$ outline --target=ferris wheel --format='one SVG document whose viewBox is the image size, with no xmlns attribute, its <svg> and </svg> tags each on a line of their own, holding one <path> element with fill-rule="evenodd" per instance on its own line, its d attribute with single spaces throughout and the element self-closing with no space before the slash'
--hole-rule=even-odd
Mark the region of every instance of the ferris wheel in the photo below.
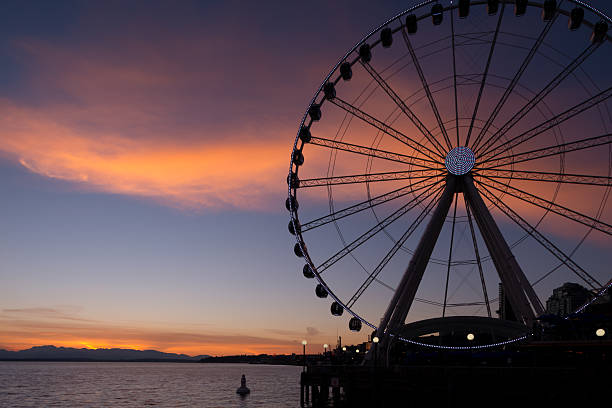
<svg viewBox="0 0 612 408">
<path fill-rule="evenodd" d="M 331 300 L 331 315 L 348 317 L 349 329 L 359 332 L 365 324 L 375 331 L 383 346 L 397 340 L 436 348 L 485 348 L 526 339 L 546 310 L 546 301 L 554 289 L 566 282 L 577 282 L 592 293 L 591 302 L 611 287 L 612 214 L 609 199 L 612 183 L 612 94 L 610 18 L 582 1 L 479 1 L 449 1 L 423 1 L 381 24 L 350 49 L 325 77 L 303 116 L 291 155 L 286 206 L 291 215 L 288 229 L 296 239 L 294 254 L 305 260 L 303 275 L 315 281 L 315 296 Z M 441 336 L 445 333 L 468 333 L 462 337 Z"/>
</svg>

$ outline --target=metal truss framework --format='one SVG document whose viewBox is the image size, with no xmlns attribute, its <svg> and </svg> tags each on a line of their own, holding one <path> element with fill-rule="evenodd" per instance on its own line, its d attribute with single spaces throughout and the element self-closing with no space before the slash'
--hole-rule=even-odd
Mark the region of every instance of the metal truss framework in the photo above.
<svg viewBox="0 0 612 408">
<path fill-rule="evenodd" d="M 444 190 L 407 268 L 383 317 L 376 335 L 383 340 L 380 346 L 384 349 L 389 346 L 393 335 L 400 333 L 415 296 L 453 200 L 454 195 L 462 192 L 468 207 L 478 226 L 502 283 L 506 289 L 509 300 L 518 319 L 528 327 L 534 324 L 536 316 L 543 314 L 544 310 L 543 306 L 516 260 L 475 185 L 471 174 L 460 176 L 449 175 L 446 179 Z"/>
</svg>

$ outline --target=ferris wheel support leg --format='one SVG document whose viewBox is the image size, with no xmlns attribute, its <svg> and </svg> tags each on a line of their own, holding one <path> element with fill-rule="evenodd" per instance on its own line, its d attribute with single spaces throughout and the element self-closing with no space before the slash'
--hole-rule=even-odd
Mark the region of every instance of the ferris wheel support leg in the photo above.
<svg viewBox="0 0 612 408">
<path fill-rule="evenodd" d="M 457 184 L 457 176 L 448 176 L 445 188 L 409 264 L 380 324 L 377 334 L 382 340 L 379 347 L 386 352 L 391 343 L 390 333 L 396 333 L 405 320 L 434 248 L 453 200 Z"/>
<path fill-rule="evenodd" d="M 542 305 L 511 251 L 487 207 L 475 186 L 471 175 L 467 174 L 463 180 L 463 188 L 465 197 L 473 213 L 482 236 L 484 240 L 516 316 L 520 320 L 530 328 L 534 322 L 537 314 L 543 313 Z"/>
</svg>

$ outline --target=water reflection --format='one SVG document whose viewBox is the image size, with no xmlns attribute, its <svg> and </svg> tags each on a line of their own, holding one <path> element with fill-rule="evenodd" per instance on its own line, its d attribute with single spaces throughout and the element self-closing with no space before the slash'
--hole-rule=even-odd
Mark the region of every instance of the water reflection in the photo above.
<svg viewBox="0 0 612 408">
<path fill-rule="evenodd" d="M 258 407 L 275 408 L 299 408 L 299 389 L 300 367 L 238 364 L 160 363 L 67 363 L 45 362 L 0 362 L 0 406 L 14 407 L 33 406 L 57 407 L 62 406 L 93 406 L 140 407 L 145 406 L 223 408 L 229 407 L 250 408 Z M 242 374 L 246 375 L 251 394 L 240 397 L 236 392 Z"/>
</svg>

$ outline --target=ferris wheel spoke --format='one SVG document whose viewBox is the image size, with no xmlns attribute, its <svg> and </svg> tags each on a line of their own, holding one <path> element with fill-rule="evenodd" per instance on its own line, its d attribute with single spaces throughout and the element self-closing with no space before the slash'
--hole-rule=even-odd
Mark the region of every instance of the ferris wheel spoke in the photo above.
<svg viewBox="0 0 612 408">
<path fill-rule="evenodd" d="M 412 111 L 389 85 L 368 62 L 360 61 L 364 68 L 399 108 L 417 128 L 429 142 L 437 151 L 439 157 L 444 158 L 444 148 L 430 131 Z"/>
<path fill-rule="evenodd" d="M 450 18 L 451 25 L 452 51 L 453 78 L 454 97 L 455 119 L 456 136 L 457 146 L 460 146 L 459 126 L 458 119 L 458 105 L 457 82 L 456 55 L 456 37 L 454 27 L 454 17 L 452 12 Z"/>
<path fill-rule="evenodd" d="M 301 231 L 305 232 L 332 222 L 360 212 L 369 208 L 372 208 L 387 202 L 406 196 L 406 195 L 430 188 L 440 181 L 437 181 L 426 183 L 432 179 L 428 178 L 416 182 L 410 185 L 399 188 L 387 193 L 382 194 L 372 198 L 350 206 L 339 210 L 301 225 Z"/>
<path fill-rule="evenodd" d="M 441 195 L 438 195 L 433 198 L 430 201 L 415 220 L 414 220 L 406 231 L 399 240 L 397 240 L 391 249 L 380 262 L 351 298 L 347 303 L 348 308 L 353 306 L 370 285 L 377 277 L 383 269 L 406 241 L 414 232 L 438 202 Z"/>
<path fill-rule="evenodd" d="M 467 200 L 464 195 L 466 213 L 467 213 L 468 222 L 470 230 L 477 264 L 483 292 L 484 301 L 486 306 L 488 317 L 491 317 L 491 313 L 490 304 L 488 297 L 483 271 L 481 260 L 478 247 L 470 209 L 469 204 Z"/>
<path fill-rule="evenodd" d="M 539 197 L 512 186 L 501 183 L 485 176 L 481 176 L 480 184 L 503 193 L 510 195 L 525 202 L 552 212 L 565 218 L 602 232 L 612 236 L 612 226 L 604 222 L 548 200 Z M 493 183 L 484 183 L 481 178 L 485 178 Z M 495 185 L 500 185 L 506 188 L 505 191 Z"/>
<path fill-rule="evenodd" d="M 481 193 L 496 207 L 509 218 L 518 225 L 528 234 L 532 237 L 554 256 L 571 270 L 577 276 L 594 289 L 601 287 L 601 284 L 592 276 L 577 264 L 569 257 L 534 227 L 506 204 L 484 185 L 480 183 L 481 189 Z M 542 280 L 547 275 L 533 282 L 532 286 Z"/>
<path fill-rule="evenodd" d="M 557 11 L 551 20 L 547 22 L 544 28 L 540 33 L 536 41 L 523 61 L 512 79 L 489 116 L 474 142 L 473 149 L 479 149 L 478 145 L 481 141 L 494 121 L 512 92 L 531 61 L 557 18 L 559 14 Z M 561 0 L 557 9 L 558 10 L 563 0 Z"/>
<path fill-rule="evenodd" d="M 435 157 L 440 157 L 440 154 L 432 150 L 406 135 L 400 132 L 378 119 L 372 116 L 351 104 L 336 96 L 335 98 L 328 100 L 333 104 L 374 127 L 379 130 L 413 149 L 415 152 L 419 152 L 426 155 L 431 159 L 435 159 Z"/>
<path fill-rule="evenodd" d="M 612 87 L 609 88 L 585 100 L 557 115 L 548 119 L 527 131 L 520 134 L 495 147 L 491 145 L 490 149 L 483 152 L 481 156 L 486 157 L 485 161 L 489 161 L 510 150 L 554 127 L 607 100 L 612 96 Z"/>
<path fill-rule="evenodd" d="M 548 157 L 605 145 L 612 143 L 612 133 L 602 135 L 584 139 L 578 141 L 566 143 L 550 147 L 536 149 L 522 153 L 514 154 L 494 159 L 486 159 L 473 168 L 476 170 L 490 170 L 509 165 Z M 491 165 L 482 167 L 482 165 L 493 162 Z"/>
<path fill-rule="evenodd" d="M 452 143 L 451 143 L 445 127 L 430 89 L 413 47 L 408 36 L 405 29 L 402 29 L 401 32 L 405 43 L 412 58 L 413 63 L 415 68 L 416 69 L 422 84 L 422 86 L 426 94 L 429 101 L 430 105 L 438 124 L 439 128 L 443 135 L 449 149 L 452 149 Z"/>
<path fill-rule="evenodd" d="M 315 145 L 354 153 L 362 155 L 411 165 L 433 170 L 441 167 L 436 168 L 431 165 L 439 165 L 440 161 L 435 161 L 430 159 L 407 155 L 373 148 L 355 144 L 317 137 L 312 137 L 309 143 Z"/>
<path fill-rule="evenodd" d="M 447 304 L 448 285 L 449 281 L 453 249 L 455 228 L 457 207 L 458 197 L 458 193 L 455 193 L 453 199 L 454 197 L 454 207 L 452 224 L 450 245 L 449 248 L 449 254 L 447 266 L 446 282 L 445 287 L 443 308 L 442 317 L 445 317 L 445 315 Z"/>
<path fill-rule="evenodd" d="M 485 39 L 494 31 L 486 31 L 482 32 L 469 33 L 471 35 L 463 34 L 455 34 L 456 37 L 462 39 L 462 41 L 457 41 L 455 46 L 466 46 L 488 44 L 489 42 Z M 442 38 L 422 45 L 416 48 L 416 50 L 426 49 L 433 46 L 448 40 L 452 36 L 446 36 Z M 422 54 L 423 59 L 440 53 L 451 48 L 451 46 L 443 46 Z M 411 63 L 404 65 L 404 68 L 410 64 Z M 405 55 L 399 58 L 404 59 Z M 405 54 L 409 56 L 409 53 Z"/>
<path fill-rule="evenodd" d="M 479 90 L 470 123 L 466 139 L 465 146 L 469 146 L 470 139 L 476 117 L 484 88 L 486 83 L 487 76 L 497 40 L 504 12 L 506 3 L 503 2 L 491 44 L 485 68 L 484 72 L 483 72 Z"/>
<path fill-rule="evenodd" d="M 488 178 L 497 179 L 515 179 L 520 180 L 542 182 L 540 181 L 548 182 L 585 185 L 612 186 L 612 177 L 608 176 L 600 176 L 577 174 L 572 174 L 548 172 L 511 170 L 492 169 L 485 170 L 481 173 Z M 475 172 L 475 176 L 481 176 L 480 172 Z"/>
<path fill-rule="evenodd" d="M 591 43 L 586 49 L 569 64 L 541 90 L 531 99 L 524 105 L 503 125 L 480 146 L 475 152 L 478 155 L 500 140 L 501 138 L 536 106 L 568 76 L 586 60 L 602 43 Z"/>
<path fill-rule="evenodd" d="M 436 188 L 438 189 L 425 191 L 414 197 L 407 203 L 382 220 L 363 234 L 333 255 L 316 268 L 319 274 L 320 274 L 367 241 L 392 223 L 433 195 L 439 193 L 442 187 Z"/>
<path fill-rule="evenodd" d="M 298 188 L 325 187 L 332 185 L 351 184 L 376 182 L 404 180 L 409 179 L 428 179 L 442 174 L 444 170 L 440 169 L 429 170 L 425 169 L 419 169 L 415 170 L 411 170 L 391 172 L 373 173 L 354 175 L 337 176 L 318 178 L 314 178 L 299 180 Z"/>
<path fill-rule="evenodd" d="M 565 263 L 561 262 L 543 275 L 541 277 L 534 281 L 532 285 L 534 286 L 539 283 L 545 279 L 564 265 Z M 586 234 L 584 234 L 582 238 L 572 250 L 569 254 L 569 257 L 572 257 L 580 247 L 590 234 L 593 230 L 589 230 Z M 605 197 L 600 205 L 596 217 L 600 217 L 605 207 L 611 191 L 610 189 L 606 189 Z"/>
</svg>

